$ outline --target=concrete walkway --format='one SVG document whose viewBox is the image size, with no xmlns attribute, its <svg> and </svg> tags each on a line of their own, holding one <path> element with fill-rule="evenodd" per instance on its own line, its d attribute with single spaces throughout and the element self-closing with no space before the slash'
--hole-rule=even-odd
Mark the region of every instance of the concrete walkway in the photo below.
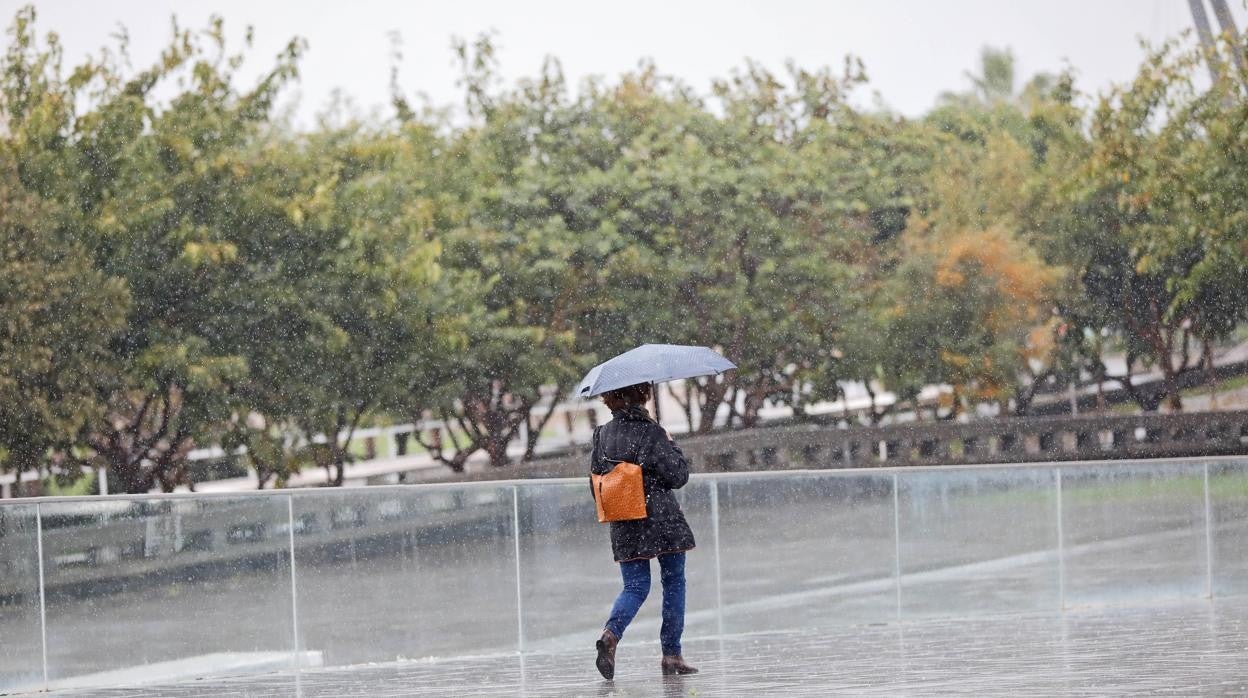
<svg viewBox="0 0 1248 698">
<path fill-rule="evenodd" d="M 1035 614 L 853 626 L 830 631 L 745 634 L 691 642 L 684 647 L 687 659 L 703 669 L 699 676 L 664 678 L 658 673 L 658 646 L 651 643 L 622 645 L 616 681 L 603 681 L 593 668 L 590 636 L 583 651 L 564 654 L 541 653 L 409 662 L 189 682 L 90 692 L 94 696 L 552 696 L 711 696 L 942 695 L 952 694 L 1078 696 L 1174 694 L 1183 695 L 1243 695 L 1248 687 L 1248 598 L 1227 600 L 1170 602 L 1146 606 L 1090 608 L 1058 614 Z M 50 696 L 81 696 L 88 692 L 61 691 Z"/>
</svg>

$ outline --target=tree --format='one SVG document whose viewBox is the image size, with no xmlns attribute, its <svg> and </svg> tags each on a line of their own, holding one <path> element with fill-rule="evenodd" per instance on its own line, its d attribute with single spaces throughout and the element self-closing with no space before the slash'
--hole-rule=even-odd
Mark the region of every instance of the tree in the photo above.
<svg viewBox="0 0 1248 698">
<path fill-rule="evenodd" d="M 865 230 L 845 225 L 841 199 L 828 195 L 835 186 L 818 160 L 830 153 L 834 137 L 820 138 L 850 118 L 842 98 L 858 77 L 790 71 L 792 88 L 755 64 L 734 80 L 716 86 L 725 114 L 718 118 L 678 83 L 662 78 L 650 69 L 624 79 L 615 91 L 602 96 L 623 153 L 611 169 L 622 172 L 614 200 L 620 202 L 613 229 L 627 245 L 610 261 L 608 282 L 622 339 L 719 346 L 740 368 L 730 376 L 694 382 L 686 409 L 691 425 L 709 431 L 723 409 L 729 421 L 753 427 L 767 403 L 800 405 L 834 383 L 815 382 L 834 360 L 835 341 L 845 314 L 845 290 L 853 277 L 852 250 Z M 611 346 L 610 353 L 631 347 Z"/>
<path fill-rule="evenodd" d="M 1085 165 L 1066 191 L 1074 213 L 1055 230 L 1052 239 L 1082 280 L 1087 300 L 1077 315 L 1094 333 L 1104 326 L 1123 336 L 1129 366 L 1125 376 L 1101 376 L 1121 380 L 1144 410 L 1154 410 L 1164 399 L 1171 410 L 1181 410 L 1180 377 L 1211 363 L 1212 343 L 1226 337 L 1245 316 L 1245 225 L 1235 203 L 1242 194 L 1246 144 L 1243 134 L 1248 105 L 1235 78 L 1226 74 L 1209 91 L 1197 92 L 1192 79 L 1200 58 L 1196 52 L 1181 53 L 1166 45 L 1152 54 L 1133 83 L 1105 94 L 1094 112 Z M 1144 392 L 1131 382 L 1135 362 L 1158 367 L 1164 377 L 1160 391 Z"/>
<path fill-rule="evenodd" d="M 479 121 L 456 136 L 449 148 L 460 167 L 444 173 L 448 189 L 460 202 L 459 215 L 448 218 L 442 232 L 444 265 L 465 284 L 455 294 L 455 311 L 462 319 L 467 352 L 444 357 L 430 386 L 412 386 L 428 395 L 428 414 L 442 421 L 450 438 L 436 441 L 418 434 L 423 446 L 451 468 L 460 472 L 469 457 L 482 449 L 496 468 L 509 464 L 508 445 L 526 431 L 524 458 L 532 458 L 538 435 L 569 388 L 589 364 L 576 345 L 576 330 L 598 295 L 594 270 L 603 246 L 590 236 L 598 224 L 597 213 L 588 205 L 581 177 L 592 180 L 593 170 L 584 160 L 593 155 L 578 151 L 582 112 L 568 102 L 558 65 L 549 62 L 541 76 L 511 92 L 493 93 L 489 41 L 478 42 L 464 75 L 470 106 Z M 544 400 L 545 412 L 532 424 L 529 415 Z"/>
<path fill-rule="evenodd" d="M 14 40 L 5 58 L 3 94 L 19 175 L 27 189 L 73 213 L 66 226 L 104 275 L 124 280 L 131 297 L 125 327 L 112 343 L 114 370 L 95 381 L 107 413 L 86 426 L 81 440 L 95 452 L 91 459 L 109 467 L 123 490 L 137 494 L 158 485 L 167 490 L 189 481 L 184 458 L 197 439 L 210 439 L 231 412 L 232 390 L 248 369 L 241 356 L 223 351 L 222 338 L 231 322 L 230 301 L 244 264 L 238 257 L 240 231 L 223 226 L 241 179 L 234 153 L 267 118 L 276 94 L 293 76 L 302 44 L 293 41 L 254 88 L 240 93 L 231 83 L 243 57 L 225 53 L 222 23 L 216 18 L 202 35 L 175 28 L 171 43 L 155 65 L 128 77 L 110 53 L 63 75 L 58 44 L 51 38 L 46 49 L 38 47 L 33 34 L 34 10 L 19 11 L 12 33 Z M 161 107 L 152 96 L 155 86 L 185 75 L 187 85 Z"/>
<path fill-rule="evenodd" d="M 924 386 L 945 384 L 954 391 L 946 419 L 981 401 L 1026 410 L 1040 381 L 1052 374 L 1058 353 L 1053 339 L 1056 326 L 1052 314 L 1062 270 L 1046 264 L 1030 246 L 1039 212 L 1047 200 L 1041 173 L 1057 168 L 1048 159 L 1049 141 L 1064 134 L 1059 117 L 1067 101 L 1068 82 L 1043 76 L 1033 79 L 1022 95 L 1015 95 L 1013 57 L 1008 51 L 985 50 L 980 75 L 970 75 L 976 89 L 968 95 L 946 96 L 926 121 L 947 137 L 939 140 L 927 174 L 927 184 L 901 238 L 894 268 L 883 273 L 859 326 L 866 333 L 853 348 L 853 354 L 867 357 L 875 372 L 866 376 L 869 391 L 872 378 L 894 391 L 899 401 L 914 401 Z M 882 414 L 873 410 L 873 422 Z"/>
<path fill-rule="evenodd" d="M 10 141 L 0 145 L 0 358 L 0 472 L 41 469 L 52 451 L 69 452 L 80 427 L 103 412 L 95 394 L 96 376 L 110 369 L 109 337 L 121 329 L 128 301 L 125 285 L 94 270 L 82 248 L 58 229 L 61 216 L 53 205 L 29 194 L 19 182 Z"/>
<path fill-rule="evenodd" d="M 449 288 L 438 260 L 442 244 L 431 236 L 437 199 L 419 168 L 434 155 L 426 151 L 433 133 L 412 123 L 401 132 L 370 129 L 357 121 L 305 137 L 275 131 L 256 144 L 248 166 L 251 176 L 237 225 L 249 231 L 245 251 L 257 266 L 243 295 L 250 304 L 230 335 L 233 348 L 248 358 L 252 371 L 240 394 L 254 419 L 234 418 L 231 441 L 245 446 L 258 472 L 272 473 L 280 482 L 306 464 L 324 467 L 330 485 L 342 485 L 355 431 L 374 412 L 408 406 L 427 397 L 411 387 L 427 383 L 434 359 L 453 350 L 454 323 L 442 309 Z"/>
</svg>

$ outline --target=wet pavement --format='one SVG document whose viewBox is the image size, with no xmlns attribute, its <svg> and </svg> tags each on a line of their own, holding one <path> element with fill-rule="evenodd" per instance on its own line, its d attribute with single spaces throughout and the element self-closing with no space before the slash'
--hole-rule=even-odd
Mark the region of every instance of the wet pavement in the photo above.
<svg viewBox="0 0 1248 698">
<path fill-rule="evenodd" d="M 697 676 L 664 678 L 658 672 L 659 647 L 653 642 L 623 643 L 619 651 L 616 681 L 603 681 L 593 668 L 592 637 L 585 638 L 584 651 L 401 662 L 105 690 L 52 692 L 54 696 L 514 696 L 727 696 L 760 695 L 813 696 L 836 695 L 1246 695 L 1248 689 L 1248 598 L 1068 610 L 1064 613 L 1008 615 L 851 626 L 819 632 L 794 631 L 735 635 L 688 642 L 684 656 L 703 670 Z"/>
</svg>

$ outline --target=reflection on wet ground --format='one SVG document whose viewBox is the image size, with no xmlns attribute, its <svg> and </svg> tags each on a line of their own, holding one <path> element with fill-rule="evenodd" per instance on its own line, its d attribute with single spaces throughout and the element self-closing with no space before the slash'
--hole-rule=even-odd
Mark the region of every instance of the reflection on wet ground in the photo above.
<svg viewBox="0 0 1248 698">
<path fill-rule="evenodd" d="M 694 677 L 664 678 L 658 672 L 659 649 L 655 643 L 622 644 L 616 681 L 604 682 L 593 668 L 590 637 L 581 651 L 406 662 L 212 680 L 89 692 L 101 696 L 514 696 L 607 696 L 878 695 L 1019 694 L 1052 696 L 1128 694 L 1233 695 L 1248 693 L 1248 598 L 1231 600 L 1183 601 L 1147 606 L 1088 608 L 1057 614 L 1033 614 L 851 626 L 820 632 L 780 632 L 737 635 L 688 642 L 684 654 L 703 671 Z M 77 696 L 88 692 L 55 692 L 50 695 Z"/>
</svg>

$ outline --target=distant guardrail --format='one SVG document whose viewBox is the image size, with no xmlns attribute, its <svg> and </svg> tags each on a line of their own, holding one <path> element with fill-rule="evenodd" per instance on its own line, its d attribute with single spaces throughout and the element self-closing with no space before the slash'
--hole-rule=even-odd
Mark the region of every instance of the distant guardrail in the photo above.
<svg viewBox="0 0 1248 698">
<path fill-rule="evenodd" d="M 697 472 L 727 472 L 782 469 L 852 468 L 1092 460 L 1141 459 L 1248 454 L 1248 410 L 1181 414 L 1106 415 L 1006 418 L 963 423 L 941 422 L 913 422 L 875 427 L 810 424 L 731 431 L 677 439 L 680 446 L 692 460 Z M 471 480 L 578 476 L 586 473 L 585 449 L 576 453 L 468 475 L 454 479 Z"/>
</svg>

